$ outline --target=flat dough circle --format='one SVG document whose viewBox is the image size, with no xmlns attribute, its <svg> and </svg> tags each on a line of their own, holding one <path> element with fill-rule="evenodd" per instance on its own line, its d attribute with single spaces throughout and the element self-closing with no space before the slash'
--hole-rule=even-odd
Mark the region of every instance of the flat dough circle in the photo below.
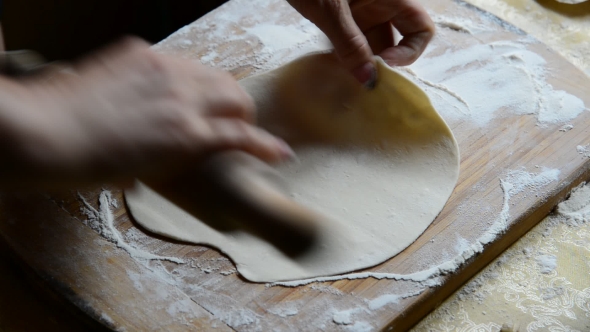
<svg viewBox="0 0 590 332">
<path fill-rule="evenodd" d="M 286 179 L 289 196 L 297 202 L 327 217 L 319 226 L 318 241 L 306 254 L 290 258 L 265 241 L 245 231 L 221 232 L 198 220 L 141 183 L 125 193 L 128 207 L 137 221 L 150 231 L 179 240 L 208 245 L 218 248 L 234 261 L 240 274 L 249 280 L 257 282 L 283 281 L 344 273 L 373 266 L 393 257 L 417 239 L 436 217 L 453 191 L 459 173 L 459 150 L 450 129 L 431 105 L 427 95 L 418 87 L 378 59 L 378 83 L 374 90 L 366 91 L 342 68 L 332 54 L 317 54 L 304 57 L 270 72 L 242 80 L 241 84 L 253 97 L 258 107 L 260 125 L 290 143 L 297 153 L 299 161 L 279 166 L 278 170 Z"/>
</svg>

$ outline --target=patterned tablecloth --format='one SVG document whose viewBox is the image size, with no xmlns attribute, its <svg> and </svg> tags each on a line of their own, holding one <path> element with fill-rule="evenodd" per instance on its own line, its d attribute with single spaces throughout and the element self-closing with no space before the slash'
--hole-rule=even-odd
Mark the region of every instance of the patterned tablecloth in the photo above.
<svg viewBox="0 0 590 332">
<path fill-rule="evenodd" d="M 590 185 L 576 188 L 568 200 L 560 204 L 556 210 L 448 299 L 436 310 L 415 327 L 413 331 L 478 331 L 590 331 Z"/>
</svg>

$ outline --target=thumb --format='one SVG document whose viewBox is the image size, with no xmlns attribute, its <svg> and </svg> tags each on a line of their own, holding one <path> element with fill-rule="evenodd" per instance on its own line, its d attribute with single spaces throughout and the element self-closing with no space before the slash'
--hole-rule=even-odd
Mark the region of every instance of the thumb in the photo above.
<svg viewBox="0 0 590 332">
<path fill-rule="evenodd" d="M 324 31 L 334 46 L 336 53 L 345 67 L 350 70 L 358 81 L 368 87 L 374 86 L 376 78 L 376 71 L 373 58 L 373 53 L 367 39 L 354 20 L 347 0 L 331 0 L 323 2 L 325 7 L 323 12 L 317 13 L 317 21 L 312 20 L 320 29 Z"/>
</svg>

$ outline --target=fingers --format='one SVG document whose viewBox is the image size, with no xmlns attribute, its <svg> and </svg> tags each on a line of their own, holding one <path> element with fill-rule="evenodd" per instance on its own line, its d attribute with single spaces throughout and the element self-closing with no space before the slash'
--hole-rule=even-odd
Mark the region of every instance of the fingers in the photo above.
<svg viewBox="0 0 590 332">
<path fill-rule="evenodd" d="M 373 53 L 365 36 L 355 23 L 349 8 L 347 4 L 340 1 L 328 1 L 335 7 L 331 9 L 336 11 L 326 23 L 327 26 L 325 31 L 327 35 L 333 43 L 336 53 L 346 68 L 348 68 L 360 83 L 369 86 L 373 85 L 376 78 L 376 70 L 372 59 Z"/>
<path fill-rule="evenodd" d="M 321 1 L 313 0 L 288 0 L 299 12 L 318 26 L 328 37 L 333 43 L 335 50 L 345 67 L 349 69 L 359 82 L 370 87 L 375 83 L 376 73 L 372 57 L 373 53 L 377 53 L 390 65 L 398 66 L 411 64 L 421 55 L 434 34 L 434 24 L 422 6 L 415 0 L 325 0 Z M 393 34 L 393 26 L 397 29 L 403 37 L 400 43 L 396 46 Z"/>
<path fill-rule="evenodd" d="M 209 136 L 205 138 L 206 148 L 209 152 L 214 152 L 226 150 L 241 150 L 251 154 L 267 162 L 275 162 L 282 161 L 294 158 L 295 154 L 287 144 L 264 130 L 237 119 L 214 119 L 209 122 Z"/>
<path fill-rule="evenodd" d="M 334 46 L 336 53 L 345 67 L 349 69 L 359 82 L 366 85 L 373 85 L 376 77 L 376 72 L 373 60 L 373 53 L 365 36 L 353 19 L 347 0 L 304 1 L 298 1 L 290 0 L 290 3 L 300 12 L 320 28 L 328 37 Z"/>
<path fill-rule="evenodd" d="M 434 35 L 435 29 L 434 23 L 421 5 L 417 2 L 411 1 L 408 6 L 391 20 L 392 23 L 403 37 L 398 45 L 385 50 L 380 53 L 381 57 L 390 65 L 395 66 L 401 66 L 408 65 L 416 61 L 423 52 Z"/>
<path fill-rule="evenodd" d="M 420 32 L 408 36 L 404 36 L 404 39 L 396 46 L 386 49 L 379 54 L 389 66 L 405 66 L 414 63 L 424 51 L 429 41 L 433 36 L 427 32 Z"/>
<path fill-rule="evenodd" d="M 394 46 L 394 36 L 392 24 L 390 22 L 386 22 L 364 32 L 372 50 L 376 54 L 381 54 L 384 50 Z"/>
</svg>

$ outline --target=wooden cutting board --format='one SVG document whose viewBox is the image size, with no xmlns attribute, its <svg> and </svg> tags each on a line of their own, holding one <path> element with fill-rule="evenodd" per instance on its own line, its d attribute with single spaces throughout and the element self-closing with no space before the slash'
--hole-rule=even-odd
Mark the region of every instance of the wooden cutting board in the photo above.
<svg viewBox="0 0 590 332">
<path fill-rule="evenodd" d="M 535 115 L 516 115 L 507 108 L 494 113 L 493 119 L 484 125 L 458 118 L 447 119 L 458 140 L 462 156 L 459 182 L 444 210 L 420 238 L 403 252 L 386 262 L 365 271 L 405 275 L 426 270 L 449 261 L 467 245 L 476 243 L 503 215 L 508 229 L 486 245 L 482 253 L 468 259 L 456 271 L 436 274 L 425 283 L 411 281 L 368 278 L 317 283 L 292 288 L 250 283 L 239 276 L 228 259 L 213 249 L 168 240 L 145 232 L 129 219 L 121 191 L 110 187 L 46 194 L 1 194 L 0 199 L 0 234 L 5 243 L 38 280 L 78 312 L 113 330 L 221 330 L 228 331 L 371 330 L 382 329 L 400 331 L 408 329 L 545 216 L 575 186 L 588 178 L 590 165 L 582 147 L 589 143 L 590 112 L 585 112 L 566 123 L 573 126 L 560 131 L 565 123 L 539 125 Z M 310 26 L 282 0 L 233 0 L 170 37 L 154 48 L 159 51 L 193 59 L 228 70 L 238 78 L 269 69 L 313 48 L 319 41 L 310 37 Z M 451 0 L 423 1 L 432 14 L 467 18 L 493 28 L 491 32 L 472 34 L 452 25 L 442 24 L 432 46 L 440 50 L 465 48 L 493 42 L 523 40 L 524 33 L 469 5 Z M 529 40 L 525 47 L 545 59 L 549 82 L 557 90 L 563 90 L 581 99 L 590 106 L 590 78 L 535 39 Z M 534 175 L 544 169 L 559 170 L 558 181 L 544 181 L 541 189 L 530 195 L 526 190 L 508 199 L 499 182 L 512 170 L 525 170 Z M 286 29 L 293 34 L 272 36 L 272 29 Z M 112 215 L 113 228 L 104 227 Z M 107 193 L 111 193 L 117 204 L 110 200 Z"/>
</svg>

